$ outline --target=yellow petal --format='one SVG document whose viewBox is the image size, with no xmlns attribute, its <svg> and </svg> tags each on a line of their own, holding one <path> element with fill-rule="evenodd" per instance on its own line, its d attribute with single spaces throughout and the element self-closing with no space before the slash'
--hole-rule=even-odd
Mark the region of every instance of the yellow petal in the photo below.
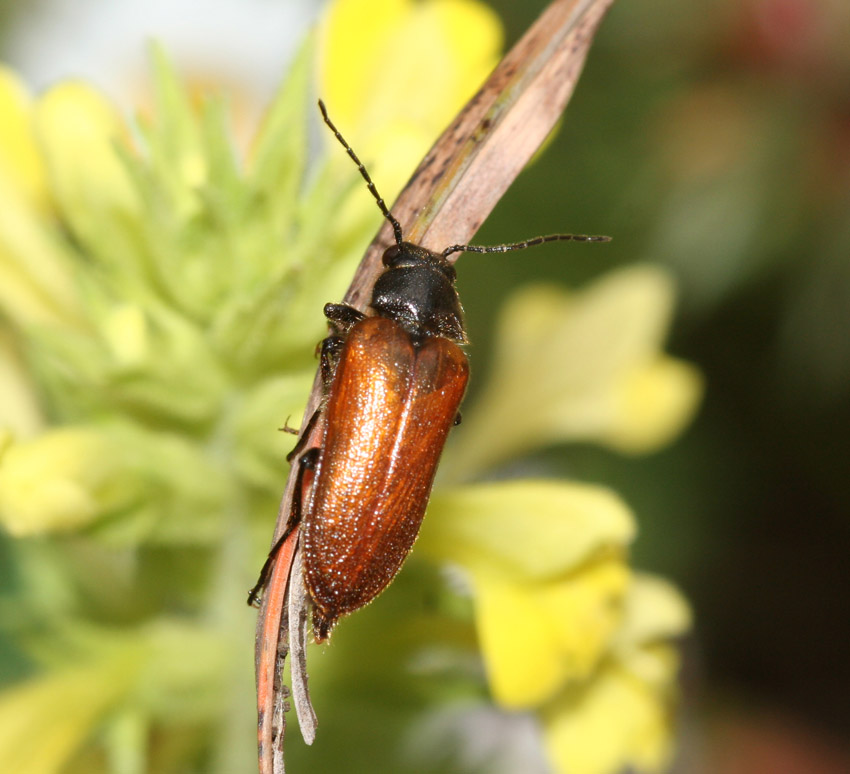
<svg viewBox="0 0 850 774">
<path fill-rule="evenodd" d="M 100 432 L 83 428 L 67 428 L 49 432 L 32 440 L 15 444 L 7 448 L 0 459 L 0 521 L 11 534 L 20 536 L 75 529 L 85 525 L 113 509 L 126 505 L 137 494 L 131 482 L 120 475 L 124 462 L 123 450 Z"/>
<path fill-rule="evenodd" d="M 599 440 L 623 452 L 642 453 L 653 451 L 664 446 L 674 439 L 693 418 L 703 393 L 703 380 L 699 370 L 690 364 L 670 357 L 659 357 L 653 361 L 624 375 L 613 391 L 607 430 L 603 428 L 599 435 Z"/>
<path fill-rule="evenodd" d="M 499 18 L 486 5 L 470 0 L 430 0 L 422 3 L 411 0 L 339 0 L 331 5 L 320 34 L 320 90 L 332 117 L 356 151 L 365 160 L 385 197 L 391 200 L 431 144 L 495 66 L 503 39 Z"/>
<path fill-rule="evenodd" d="M 501 573 L 520 580 L 545 580 L 561 577 L 602 554 L 621 554 L 634 537 L 636 524 L 624 501 L 608 489 L 591 485 L 539 480 L 519 480 L 439 490 L 432 500 L 423 528 L 418 548 L 438 559 L 455 561 L 467 567 L 498 567 Z"/>
<path fill-rule="evenodd" d="M 543 717 L 546 748 L 555 770 L 564 774 L 616 774 L 628 769 L 645 774 L 664 771 L 670 757 L 672 744 L 671 718 L 669 695 L 645 683 L 614 662 L 610 662 L 585 688 L 566 692 L 544 710 Z"/>
<path fill-rule="evenodd" d="M 331 4 L 320 31 L 320 91 L 323 98 L 331 107 L 338 121 L 354 130 L 354 125 L 360 116 L 369 112 L 363 107 L 373 92 L 367 86 L 386 67 L 387 43 L 393 40 L 394 33 L 401 27 L 403 18 L 413 5 L 412 0 L 338 0 Z"/>
<path fill-rule="evenodd" d="M 23 84 L 12 71 L 0 65 L 0 178 L 4 178 L 32 208 L 42 212 L 47 210 L 49 201 L 44 166 L 35 143 L 32 128 L 32 103 L 28 92 Z"/>
<path fill-rule="evenodd" d="M 683 635 L 692 625 L 692 615 L 689 605 L 683 596 L 669 581 L 656 576 L 640 573 L 635 576 L 625 600 L 625 614 L 612 647 L 622 654 L 643 646 Z"/>
<path fill-rule="evenodd" d="M 135 192 L 117 150 L 118 143 L 129 148 L 127 129 L 117 112 L 103 96 L 84 83 L 66 82 L 54 87 L 45 94 L 37 104 L 34 116 L 36 133 L 46 160 L 52 189 L 63 214 L 79 235 L 86 239 L 101 239 L 106 216 L 135 211 L 138 206 Z"/>
<path fill-rule="evenodd" d="M 482 652 L 492 692 L 497 702 L 511 709 L 533 707 L 551 698 L 565 683 L 586 677 L 599 661 L 621 617 L 621 600 L 628 584 L 629 570 L 618 558 L 596 561 L 563 579 L 547 583 L 520 584 L 509 580 L 495 568 L 488 572 L 474 569 L 472 573 L 476 607 L 475 614 Z"/>
<path fill-rule="evenodd" d="M 669 758 L 672 741 L 672 718 L 679 659 L 677 651 L 667 642 L 690 627 L 691 615 L 687 603 L 673 586 L 663 579 L 646 575 L 636 575 L 624 598 L 624 613 L 618 630 L 610 642 L 610 651 L 601 668 L 582 686 L 567 687 L 542 713 L 548 751 L 558 771 L 613 774 L 629 767 L 641 772 L 664 771 Z"/>
<path fill-rule="evenodd" d="M 380 147 L 371 134 L 389 120 L 400 119 L 434 133 L 441 131 L 463 103 L 481 83 L 497 60 L 502 38 L 501 24 L 495 13 L 485 5 L 471 0 L 431 0 L 427 2 L 408 0 L 339 0 L 331 5 L 320 33 L 320 92 L 339 121 L 350 128 L 355 140 Z"/>
<path fill-rule="evenodd" d="M 10 688 L 0 694 L 0 771 L 18 774 L 59 774 L 73 754 L 92 734 L 98 722 L 109 709 L 121 699 L 135 675 L 126 660 L 112 662 L 108 661 L 89 667 L 80 667 L 51 673 Z"/>
</svg>

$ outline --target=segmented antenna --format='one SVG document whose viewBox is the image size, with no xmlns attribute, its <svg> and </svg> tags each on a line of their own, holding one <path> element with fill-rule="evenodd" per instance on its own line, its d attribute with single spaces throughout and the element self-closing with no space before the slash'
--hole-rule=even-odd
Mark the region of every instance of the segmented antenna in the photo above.
<svg viewBox="0 0 850 774">
<path fill-rule="evenodd" d="M 489 246 L 465 245 L 453 245 L 443 250 L 441 254 L 444 258 L 457 252 L 494 253 L 502 253 L 510 251 L 523 249 L 548 242 L 561 241 L 606 242 L 612 241 L 610 236 L 570 234 L 552 234 L 537 237 L 515 243 Z"/>
<path fill-rule="evenodd" d="M 372 194 L 385 218 L 391 223 L 396 243 L 401 244 L 403 240 L 403 236 L 401 227 L 384 202 L 366 169 L 353 150 L 340 133 L 329 117 L 324 102 L 320 98 L 318 105 L 324 121 L 332 131 L 337 139 L 357 166 L 360 173 L 366 182 L 369 190 Z"/>
</svg>

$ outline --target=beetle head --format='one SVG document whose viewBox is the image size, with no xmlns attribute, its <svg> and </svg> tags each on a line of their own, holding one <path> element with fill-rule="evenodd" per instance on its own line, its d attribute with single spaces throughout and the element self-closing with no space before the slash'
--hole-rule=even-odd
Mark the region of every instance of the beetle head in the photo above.
<svg viewBox="0 0 850 774">
<path fill-rule="evenodd" d="M 425 266 L 443 273 L 453 284 L 456 279 L 456 271 L 453 265 L 441 254 L 433 252 L 425 248 L 406 241 L 402 241 L 397 244 L 392 245 L 385 250 L 382 259 L 383 265 L 388 269 Z"/>
</svg>

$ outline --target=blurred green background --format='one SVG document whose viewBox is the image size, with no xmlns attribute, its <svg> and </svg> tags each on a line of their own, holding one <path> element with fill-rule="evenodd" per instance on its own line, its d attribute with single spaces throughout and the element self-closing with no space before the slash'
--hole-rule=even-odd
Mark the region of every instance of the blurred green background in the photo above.
<svg viewBox="0 0 850 774">
<path fill-rule="evenodd" d="M 627 458 L 589 446 L 552 449 L 524 465 L 614 487 L 633 506 L 642 527 L 634 552 L 636 566 L 667 575 L 683 588 L 696 610 L 696 630 L 687 647 L 684 750 L 677 765 L 682 772 L 840 772 L 850 770 L 850 660 L 846 655 L 850 638 L 850 470 L 850 5 L 842 0 L 635 0 L 615 4 L 604 22 L 560 133 L 539 162 L 521 176 L 476 238 L 478 244 L 506 242 L 557 230 L 611 234 L 615 241 L 602 248 L 551 246 L 508 256 L 466 256 L 461 260 L 459 286 L 467 312 L 476 387 L 486 380 L 491 329 L 501 299 L 522 282 L 546 279 L 576 285 L 624 263 L 655 262 L 671 268 L 682 292 L 669 351 L 700 366 L 708 383 L 705 401 L 696 423 L 678 443 L 651 458 Z M 52 12 L 50 3 L 0 4 L 5 39 L 0 54 L 15 66 L 22 29 L 38 45 L 28 17 Z M 539 12 L 542 4 L 493 0 L 513 43 Z M 12 678 L 19 666 L 0 643 L 0 680 Z M 318 12 L 302 3 L 287 37 Z M 0 538 L 0 575 L 9 545 Z"/>
</svg>

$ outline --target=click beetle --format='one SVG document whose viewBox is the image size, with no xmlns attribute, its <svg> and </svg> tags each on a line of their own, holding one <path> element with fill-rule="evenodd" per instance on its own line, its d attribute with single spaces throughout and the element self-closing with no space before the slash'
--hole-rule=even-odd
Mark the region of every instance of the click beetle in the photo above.
<svg viewBox="0 0 850 774">
<path fill-rule="evenodd" d="M 458 410 L 467 385 L 470 367 L 462 345 L 467 343 L 462 306 L 455 286 L 456 272 L 448 257 L 457 252 L 501 253 L 552 241 L 608 242 L 609 237 L 566 234 L 547 235 L 512 244 L 490 246 L 452 245 L 437 253 L 404 240 L 401 226 L 380 196 L 365 167 L 331 121 L 321 100 L 321 116 L 354 162 L 393 231 L 395 242 L 382 253 L 384 270 L 373 286 L 368 315 L 349 305 L 330 303 L 323 308 L 331 331 L 320 345 L 324 398 L 289 456 L 299 467 L 291 514 L 284 534 L 272 550 L 258 582 L 249 595 L 249 603 L 256 602 L 280 547 L 288 542 L 290 554 L 293 531 L 299 526 L 306 589 L 312 602 L 315 640 L 326 640 L 338 619 L 368 604 L 388 586 L 400 568 L 418 535 L 443 447 L 451 427 L 460 420 Z"/>
</svg>

